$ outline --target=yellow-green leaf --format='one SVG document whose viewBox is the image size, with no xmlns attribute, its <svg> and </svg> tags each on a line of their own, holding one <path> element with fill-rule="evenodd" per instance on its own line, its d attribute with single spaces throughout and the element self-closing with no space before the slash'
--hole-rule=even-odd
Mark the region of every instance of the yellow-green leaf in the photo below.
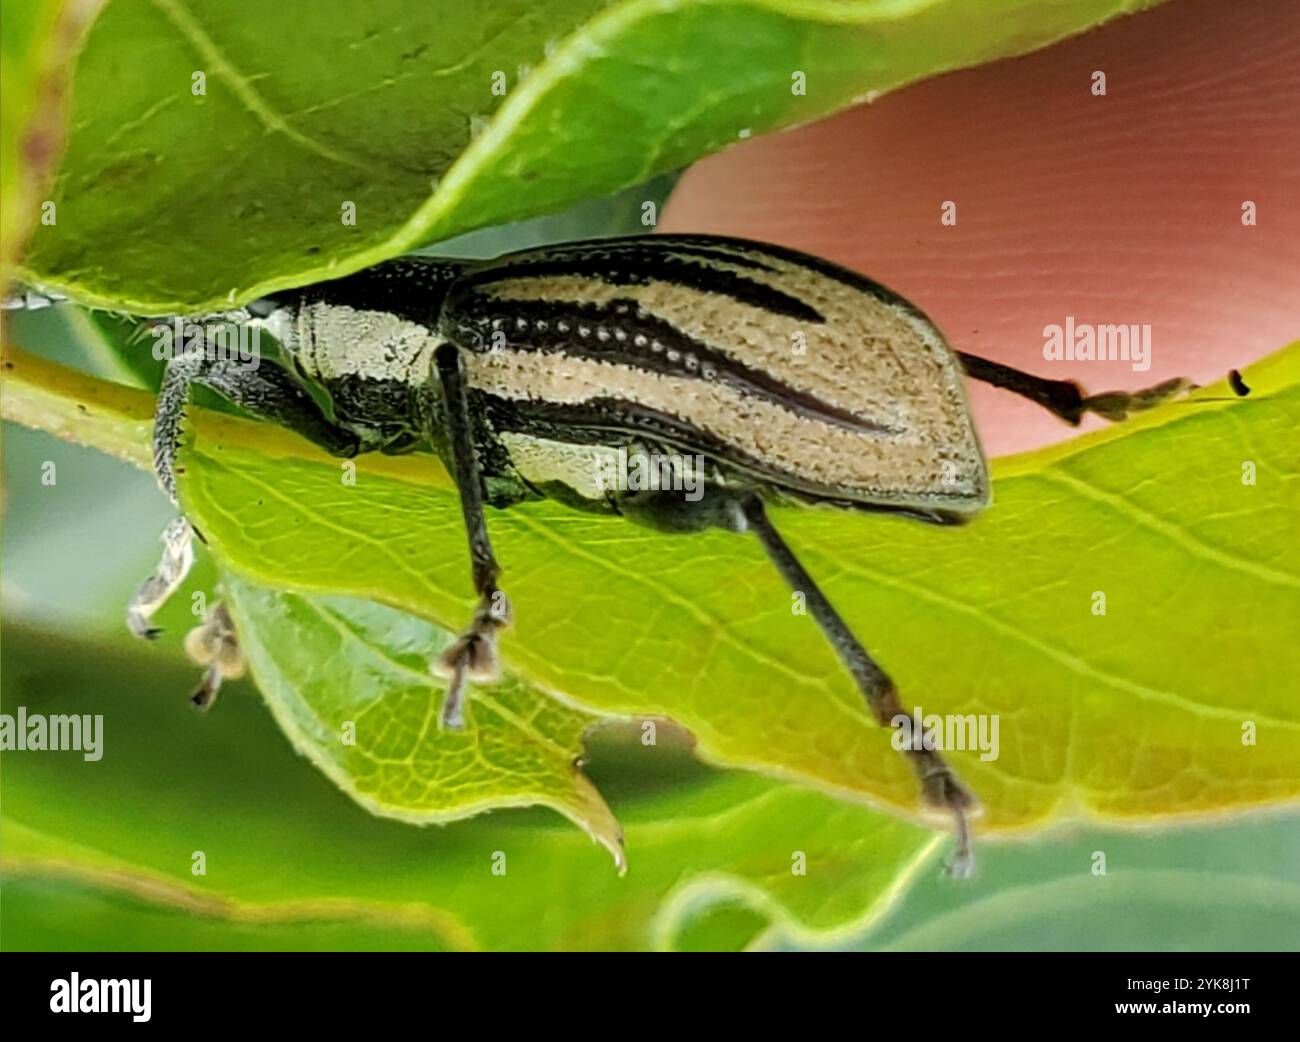
<svg viewBox="0 0 1300 1042">
<path fill-rule="evenodd" d="M 195 714 L 184 698 L 193 668 L 135 645 L 94 646 L 10 627 L 5 632 L 4 704 L 47 714 L 103 714 L 102 757 L 89 763 L 77 752 L 7 752 L 3 758 L 3 910 L 6 950 L 57 946 L 72 950 L 280 948 L 631 949 L 678 946 L 678 937 L 720 906 L 753 908 L 755 915 L 710 938 L 715 946 L 744 947 L 771 927 L 813 942 L 847 935 L 880 917 L 919 872 L 940 872 L 933 856 L 939 841 L 925 830 L 817 792 L 748 775 L 699 770 L 663 729 L 655 746 L 603 732 L 593 743 L 590 767 L 626 822 L 631 858 L 627 875 L 615 874 L 604 851 L 552 814 L 510 809 L 444 827 L 419 828 L 373 816 L 351 802 L 293 752 L 250 690 L 233 685 L 210 714 Z"/>
<path fill-rule="evenodd" d="M 994 508 L 964 529 L 937 529 L 911 522 L 808 509 L 777 512 L 778 524 L 900 686 L 906 701 L 934 714 L 997 714 L 998 758 L 957 751 L 950 756 L 985 803 L 984 828 L 1025 828 L 1068 815 L 1147 821 L 1294 801 L 1300 793 L 1300 716 L 1291 681 L 1300 665 L 1294 634 L 1300 603 L 1293 548 L 1300 497 L 1294 431 L 1300 418 L 1300 348 L 1290 347 L 1246 372 L 1252 396 L 1240 400 L 1224 384 L 1064 445 L 995 463 Z M 692 730 L 707 759 L 801 780 L 914 813 L 916 784 L 883 730 L 873 727 L 837 663 L 749 541 L 723 533 L 671 537 L 536 503 L 490 517 L 518 617 L 502 645 L 517 672 L 593 713 L 667 715 Z M 458 509 L 446 475 L 430 456 L 362 458 L 355 487 L 342 482 L 339 464 L 282 431 L 197 410 L 182 495 L 220 562 L 259 583 L 382 600 L 456 629 L 472 603 Z M 149 399 L 15 354 L 6 361 L 5 415 L 140 458 Z"/>
<path fill-rule="evenodd" d="M 450 821 L 496 807 L 544 804 L 572 819 L 608 849 L 621 869 L 624 865 L 621 829 L 601 797 L 575 766 L 583 751 L 583 733 L 597 721 L 592 715 L 561 704 L 510 676 L 476 690 L 471 727 L 459 732 L 441 729 L 437 720 L 445 683 L 429 673 L 428 662 L 451 642 L 451 634 L 418 617 L 370 602 L 349 598 L 303 596 L 266 589 L 228 575 L 222 587 L 239 629 L 241 648 L 278 723 L 296 747 L 344 791 L 373 813 L 421 824 Z"/>
<path fill-rule="evenodd" d="M 775 521 L 912 703 L 928 714 L 986 715 L 998 721 L 996 759 L 966 750 L 951 757 L 985 804 L 985 827 L 1012 829 L 1074 814 L 1146 820 L 1279 802 L 1300 796 L 1300 713 L 1291 682 L 1300 664 L 1294 633 L 1300 605 L 1294 546 L 1300 494 L 1293 433 L 1300 419 L 1300 352 L 1292 347 L 1249 372 L 1250 399 L 1215 386 L 1121 426 L 995 466 L 994 508 L 964 529 L 939 529 L 904 520 L 813 509 L 775 511 Z M 692 730 L 709 760 L 798 778 L 910 811 L 916 808 L 915 781 L 885 732 L 871 725 L 858 696 L 808 617 L 792 613 L 791 598 L 752 541 L 726 533 L 669 536 L 546 503 L 526 505 L 489 517 L 518 621 L 503 637 L 504 655 L 524 676 L 595 712 L 666 715 Z M 337 462 L 263 451 L 200 431 L 187 455 L 183 499 L 220 561 L 260 582 L 376 598 L 459 629 L 471 604 L 459 508 L 432 459 L 384 460 L 352 485 L 341 482 Z"/>
</svg>

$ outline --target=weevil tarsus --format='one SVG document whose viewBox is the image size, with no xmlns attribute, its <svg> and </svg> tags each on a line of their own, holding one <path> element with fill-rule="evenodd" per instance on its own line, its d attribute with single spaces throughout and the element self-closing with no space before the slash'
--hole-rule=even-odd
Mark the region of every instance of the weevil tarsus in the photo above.
<svg viewBox="0 0 1300 1042">
<path fill-rule="evenodd" d="M 127 626 L 133 634 L 143 639 L 155 639 L 162 631 L 150 624 L 152 616 L 182 584 L 192 566 L 194 558 L 193 545 L 194 530 L 184 517 L 178 516 L 167 525 L 161 537 L 164 547 L 157 569 L 146 579 L 127 606 Z"/>
<path fill-rule="evenodd" d="M 1013 392 L 1034 402 L 1073 426 L 1077 426 L 1086 414 L 1092 413 L 1113 422 L 1121 421 L 1131 413 L 1148 409 L 1193 387 L 1189 380 L 1174 378 L 1137 391 L 1110 391 L 1089 395 L 1074 381 L 1043 378 L 1006 365 L 963 352 L 956 353 L 970 378 Z"/>
<path fill-rule="evenodd" d="M 1084 409 L 1112 422 L 1122 422 L 1134 413 L 1147 410 L 1196 387 L 1195 383 L 1183 378 L 1172 378 L 1146 388 L 1131 392 L 1119 391 L 1102 392 L 1088 396 L 1084 401 Z"/>
<path fill-rule="evenodd" d="M 206 711 L 212 707 L 224 680 L 240 678 L 246 669 L 233 621 L 224 603 L 218 600 L 210 609 L 201 624 L 187 635 L 185 645 L 188 654 L 192 661 L 205 668 L 199 683 L 190 697 L 191 703 L 199 710 Z"/>
</svg>

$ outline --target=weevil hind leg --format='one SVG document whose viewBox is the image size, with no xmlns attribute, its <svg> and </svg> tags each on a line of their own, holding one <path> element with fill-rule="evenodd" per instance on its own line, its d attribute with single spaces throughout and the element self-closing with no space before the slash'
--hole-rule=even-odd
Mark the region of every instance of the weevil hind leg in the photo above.
<svg viewBox="0 0 1300 1042">
<path fill-rule="evenodd" d="M 762 499 L 755 493 L 736 499 L 733 508 L 737 515 L 736 528 L 754 532 L 767 554 L 792 590 L 803 593 L 808 610 L 857 684 L 880 726 L 893 727 L 895 718 L 907 716 L 894 683 L 869 654 L 794 554 L 768 518 Z M 952 814 L 957 847 L 948 866 L 949 875 L 959 878 L 969 877 L 973 869 L 969 817 L 977 805 L 974 796 L 958 779 L 954 771 L 936 750 L 910 747 L 904 750 L 918 777 L 926 804 Z"/>
<path fill-rule="evenodd" d="M 957 354 L 965 371 L 972 378 L 1012 392 L 1033 401 L 1071 425 L 1076 427 L 1088 412 L 1114 422 L 1125 419 L 1132 413 L 1145 410 L 1195 387 L 1191 381 L 1181 378 L 1174 378 L 1134 392 L 1110 391 L 1087 396 L 1075 381 L 1047 379 L 1005 365 L 963 352 Z"/>
<path fill-rule="evenodd" d="M 679 532 L 697 531 L 716 527 L 737 532 L 752 531 L 789 587 L 803 594 L 807 608 L 858 687 L 878 723 L 892 728 L 896 717 L 907 717 L 894 683 L 867 652 L 780 535 L 768 517 L 761 497 L 755 492 L 725 490 L 710 484 L 699 501 L 688 501 L 679 494 L 666 492 L 638 493 L 622 497 L 618 502 L 619 511 L 630 519 L 662 531 Z M 960 879 L 970 875 L 973 869 L 969 818 L 978 804 L 937 750 L 909 747 L 903 750 L 917 775 L 925 803 L 953 816 L 957 848 L 948 866 L 949 874 Z"/>
<path fill-rule="evenodd" d="M 479 467 L 465 375 L 459 349 L 449 343 L 435 351 L 434 361 L 441 392 L 452 475 L 457 485 L 469 546 L 473 581 L 479 600 L 468 627 L 452 643 L 433 668 L 450 679 L 441 717 L 442 727 L 453 730 L 464 728 L 464 698 L 470 681 L 490 681 L 498 675 L 497 632 L 509 624 L 511 613 L 508 599 L 497 583 L 500 572 L 486 526 L 482 478 Z"/>
</svg>

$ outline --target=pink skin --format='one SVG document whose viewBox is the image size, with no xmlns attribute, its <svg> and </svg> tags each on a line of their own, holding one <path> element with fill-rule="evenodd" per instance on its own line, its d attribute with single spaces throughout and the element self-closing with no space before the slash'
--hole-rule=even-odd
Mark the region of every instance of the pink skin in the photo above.
<svg viewBox="0 0 1300 1042">
<path fill-rule="evenodd" d="M 1141 388 L 1175 375 L 1210 383 L 1300 337 L 1300 65 L 1295 60 L 1300 8 L 1293 0 L 1262 0 L 1249 4 L 1180 0 L 1028 56 L 942 76 L 804 128 L 748 141 L 691 168 L 668 206 L 659 230 L 709 232 L 771 241 L 832 258 L 897 290 L 930 314 L 956 348 L 1055 378 L 1077 378 L 1088 391 Z M 1151 324 L 1151 369 L 1136 373 L 1129 362 L 1048 361 L 1043 358 L 1044 328 L 1071 315 L 1080 323 Z M 1052 416 L 1008 393 L 973 383 L 970 396 L 986 449 L 992 456 L 1058 441 L 1074 433 Z M 957 226 L 940 225 L 944 200 L 957 203 Z M 1257 206 L 1257 226 L 1242 225 L 1242 204 L 1249 199 Z M 1106 97 L 1091 94 L 1093 70 L 1106 72 Z"/>
</svg>

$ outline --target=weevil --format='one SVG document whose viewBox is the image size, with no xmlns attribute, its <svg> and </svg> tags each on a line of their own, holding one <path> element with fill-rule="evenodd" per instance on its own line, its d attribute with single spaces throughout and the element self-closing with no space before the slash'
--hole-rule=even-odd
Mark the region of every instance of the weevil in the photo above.
<svg viewBox="0 0 1300 1042">
<path fill-rule="evenodd" d="M 752 533 L 788 586 L 798 593 L 882 727 L 908 715 L 896 686 L 851 630 L 768 518 L 767 505 L 781 501 L 851 511 L 895 513 L 938 525 L 964 521 L 990 504 L 988 469 L 966 400 L 966 376 L 1027 397 L 1074 426 L 1090 411 L 1113 421 L 1179 392 L 1187 382 L 1173 379 L 1148 390 L 1087 395 L 1072 381 L 1046 379 L 955 350 L 922 311 L 889 289 L 831 262 L 778 246 L 707 235 L 650 235 L 552 245 L 479 262 L 409 256 L 207 317 L 265 328 L 283 346 L 287 362 L 248 368 L 199 352 L 178 353 L 167 364 L 155 412 L 154 462 L 161 489 L 176 503 L 176 459 L 183 412 L 192 384 L 206 385 L 252 414 L 286 426 L 339 456 L 429 448 L 442 458 L 458 489 L 477 604 L 468 625 L 435 665 L 450 679 L 440 718 L 446 728 L 462 727 L 466 684 L 495 675 L 498 633 L 512 617 L 487 524 L 488 511 L 547 497 L 679 534 L 713 528 Z M 926 804 L 952 814 L 958 842 L 951 872 L 965 875 L 971 864 L 968 817 L 976 802 L 937 749 L 907 747 Z M 180 516 L 165 530 L 163 559 L 128 607 L 133 632 L 151 637 L 150 616 L 181 583 L 192 560 L 193 527 Z M 670 487 L 620 488 L 595 479 L 612 453 L 701 461 L 702 494 L 688 497 Z M 225 676 L 241 669 L 234 626 L 219 607 L 193 642 L 209 665 L 195 701 L 208 704 Z"/>
</svg>

